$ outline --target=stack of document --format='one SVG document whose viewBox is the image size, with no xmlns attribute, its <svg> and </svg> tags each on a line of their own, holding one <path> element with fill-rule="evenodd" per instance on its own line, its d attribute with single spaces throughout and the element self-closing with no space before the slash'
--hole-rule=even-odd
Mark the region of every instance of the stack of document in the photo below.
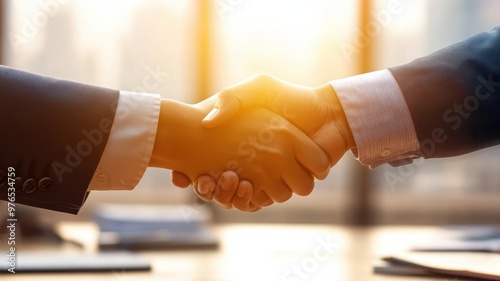
<svg viewBox="0 0 500 281">
<path fill-rule="evenodd" d="M 100 230 L 99 237 L 99 248 L 142 249 L 149 248 L 153 249 L 166 248 L 204 247 L 213 248 L 218 246 L 218 240 L 212 229 L 211 222 L 211 214 L 208 208 L 198 208 L 194 206 L 180 205 L 161 206 L 147 205 L 131 205 L 116 204 L 102 206 L 96 210 L 94 218 Z"/>
<path fill-rule="evenodd" d="M 438 240 L 432 243 L 413 247 L 406 253 L 383 257 L 380 261 L 377 262 L 374 268 L 375 273 L 397 275 L 413 275 L 417 276 L 430 275 L 446 275 L 454 277 L 467 277 L 479 280 L 500 280 L 500 234 L 496 228 L 463 228 L 459 229 L 462 235 L 453 240 Z"/>
<path fill-rule="evenodd" d="M 482 280 L 500 280 L 500 255 L 488 253 L 420 253 L 415 252 L 381 258 L 387 263 L 375 266 L 375 273 L 406 275 L 434 275 L 438 274 L 447 275 L 455 277 L 469 277 Z"/>
</svg>

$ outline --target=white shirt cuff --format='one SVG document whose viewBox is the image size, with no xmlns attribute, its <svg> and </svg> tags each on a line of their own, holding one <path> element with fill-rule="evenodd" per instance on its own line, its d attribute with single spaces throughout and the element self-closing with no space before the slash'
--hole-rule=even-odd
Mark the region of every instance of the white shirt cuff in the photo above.
<svg viewBox="0 0 500 281">
<path fill-rule="evenodd" d="M 149 163 L 153 148 L 156 135 L 160 109 L 161 99 L 159 95 L 121 91 L 116 111 L 107 143 L 97 168 L 90 183 L 88 190 L 131 190 L 136 186 L 142 177 Z"/>
<path fill-rule="evenodd" d="M 412 163 L 412 159 L 421 157 L 419 150 L 419 144 L 410 113 L 402 93 L 396 81 L 388 69 L 341 79 L 330 82 L 336 93 L 344 110 L 356 144 L 356 149 L 352 150 L 357 159 L 364 165 L 374 168 L 386 163 L 396 166 Z"/>
</svg>

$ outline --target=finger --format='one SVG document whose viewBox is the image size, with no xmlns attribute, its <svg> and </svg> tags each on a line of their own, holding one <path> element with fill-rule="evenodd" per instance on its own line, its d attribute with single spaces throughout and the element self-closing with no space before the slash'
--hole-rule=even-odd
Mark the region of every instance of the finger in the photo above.
<svg viewBox="0 0 500 281">
<path fill-rule="evenodd" d="M 253 194 L 253 187 L 251 183 L 247 181 L 243 180 L 239 184 L 236 194 L 237 195 L 233 197 L 232 202 L 232 206 L 236 209 L 240 211 L 249 212 L 253 212 L 260 208 L 257 207 L 250 202 L 252 198 Z"/>
<path fill-rule="evenodd" d="M 172 179 L 172 183 L 176 186 L 181 188 L 185 188 L 191 185 L 191 181 L 189 178 L 189 177 L 182 173 L 177 171 L 172 171 L 171 174 Z"/>
<path fill-rule="evenodd" d="M 240 104 L 237 98 L 231 95 L 226 95 L 222 97 L 219 93 L 219 97 L 216 102 L 213 108 L 202 121 L 202 125 L 207 128 L 212 128 L 225 122 L 237 112 L 240 108 Z"/>
<path fill-rule="evenodd" d="M 294 134 L 295 138 L 292 143 L 294 148 L 295 157 L 299 163 L 317 178 L 320 179 L 324 179 L 328 175 L 330 167 L 330 160 L 326 153 L 314 142 L 306 135 L 302 132 L 296 128 L 291 130 Z"/>
<path fill-rule="evenodd" d="M 262 209 L 262 207 L 260 207 L 254 206 L 251 202 L 249 206 L 249 209 L 245 212 L 256 212 Z"/>
<path fill-rule="evenodd" d="M 329 169 L 322 173 L 315 175 L 314 176 L 315 178 L 319 180 L 323 180 L 329 175 L 330 169 L 329 167 Z"/>
<path fill-rule="evenodd" d="M 242 107 L 261 106 L 266 107 L 270 106 L 275 99 L 281 88 L 285 82 L 267 74 L 257 74 L 232 86 L 223 89 L 219 94 L 219 98 L 225 98 L 229 96 L 232 96 L 237 98 Z"/>
<path fill-rule="evenodd" d="M 265 193 L 269 196 L 270 199 L 277 203 L 281 203 L 286 201 L 290 199 L 292 197 L 293 193 L 290 187 L 281 179 L 278 182 L 268 188 L 265 189 Z"/>
<path fill-rule="evenodd" d="M 207 175 L 203 175 L 199 177 L 198 177 L 194 184 L 194 191 L 200 199 L 201 199 L 208 202 L 213 200 L 213 193 L 215 189 L 216 184 L 214 179 L 211 177 Z"/>
<path fill-rule="evenodd" d="M 295 163 L 288 163 L 284 170 L 282 175 L 282 179 L 286 184 L 294 193 L 298 195 L 303 196 L 309 195 L 312 191 L 314 187 L 314 179 L 312 175 L 307 171 L 299 163 L 293 162 Z"/>
<path fill-rule="evenodd" d="M 236 113 L 240 107 L 261 106 L 266 107 L 272 110 L 275 105 L 273 104 L 276 96 L 283 82 L 269 75 L 263 74 L 257 74 L 239 83 L 224 89 L 218 94 L 218 98 L 213 110 L 206 116 L 202 122 L 204 127 L 211 128 L 223 123 Z"/>
<path fill-rule="evenodd" d="M 219 177 L 216 188 L 214 194 L 214 198 L 217 203 L 222 207 L 226 209 L 231 209 L 232 207 L 231 201 L 235 195 L 238 188 L 239 182 L 239 177 L 235 172 L 231 171 L 226 171 Z"/>
<path fill-rule="evenodd" d="M 275 203 L 274 202 L 263 190 L 258 190 L 257 192 L 254 188 L 254 194 L 252 198 L 251 203 L 256 206 L 262 208 L 262 207 L 266 207 L 271 205 Z"/>
</svg>

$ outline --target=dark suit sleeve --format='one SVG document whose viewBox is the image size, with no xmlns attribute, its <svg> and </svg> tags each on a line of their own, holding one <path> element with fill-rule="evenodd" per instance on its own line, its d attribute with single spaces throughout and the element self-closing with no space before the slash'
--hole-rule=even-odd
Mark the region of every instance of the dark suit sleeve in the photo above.
<svg viewBox="0 0 500 281">
<path fill-rule="evenodd" d="M 500 26 L 491 31 L 479 34 L 465 41 L 446 48 L 402 66 L 391 68 L 390 70 L 401 89 L 410 111 L 422 151 L 426 158 L 445 157 L 467 153 L 500 143 Z"/>
<path fill-rule="evenodd" d="M 32 206 L 76 214 L 86 199 L 88 186 L 105 147 L 113 120 L 119 95 L 118 91 L 44 77 L 0 66 L 0 199 L 4 200 L 13 199 L 8 197 L 9 178 L 15 179 L 15 202 Z M 8 173 L 9 167 L 15 169 L 15 177 L 9 177 Z"/>
</svg>

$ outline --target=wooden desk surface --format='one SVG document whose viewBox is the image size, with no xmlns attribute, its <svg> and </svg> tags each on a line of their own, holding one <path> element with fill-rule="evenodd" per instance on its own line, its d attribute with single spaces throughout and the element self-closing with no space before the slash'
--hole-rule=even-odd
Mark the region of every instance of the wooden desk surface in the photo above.
<svg viewBox="0 0 500 281">
<path fill-rule="evenodd" d="M 439 231 L 435 228 L 427 227 L 374 227 L 364 228 L 318 225 L 232 224 L 218 226 L 217 230 L 221 240 L 221 247 L 217 250 L 155 251 L 145 251 L 140 254 L 151 260 L 154 268 L 151 272 L 134 272 L 35 274 L 2 274 L 1 280 L 31 281 L 57 280 L 72 281 L 135 281 L 144 280 L 207 281 L 262 281 L 296 281 L 309 280 L 362 281 L 405 280 L 409 281 L 426 280 L 435 280 L 446 281 L 446 278 L 423 278 L 377 275 L 372 273 L 372 262 L 382 255 L 402 251 L 411 243 L 422 241 Z M 37 250 L 44 251 L 42 246 Z M 463 279 L 447 279 L 456 281 Z"/>
</svg>

